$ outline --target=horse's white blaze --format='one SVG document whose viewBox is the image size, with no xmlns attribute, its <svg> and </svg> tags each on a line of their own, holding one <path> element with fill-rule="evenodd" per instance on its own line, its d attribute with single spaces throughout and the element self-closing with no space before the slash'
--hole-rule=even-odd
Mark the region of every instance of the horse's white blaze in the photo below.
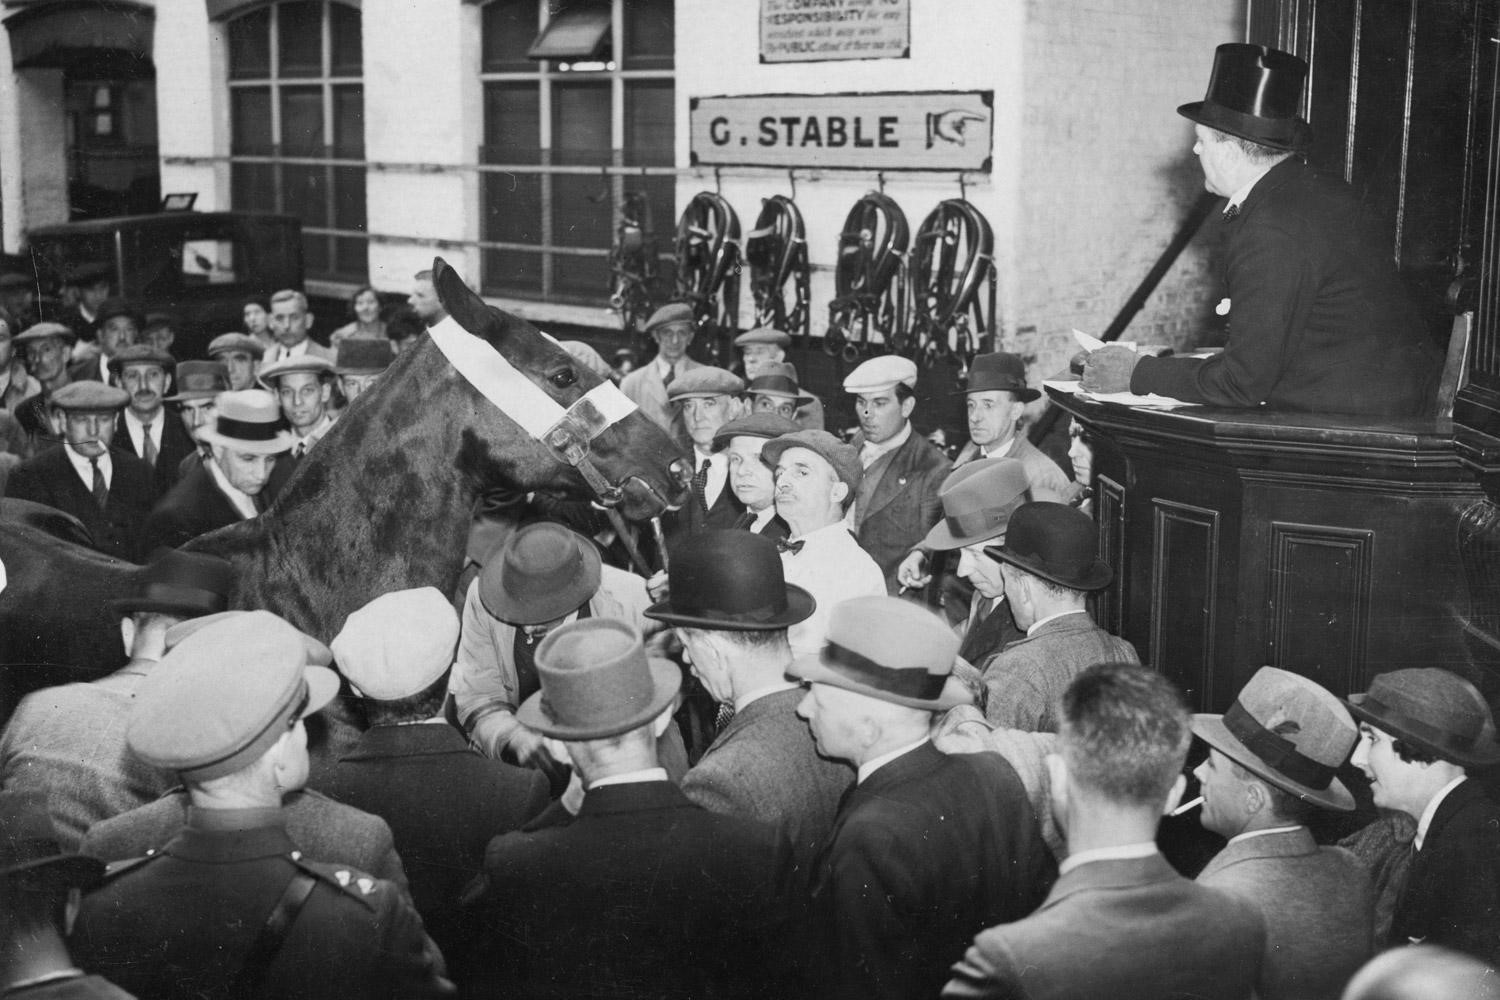
<svg viewBox="0 0 1500 1000">
<path fill-rule="evenodd" d="M 462 377 L 494 405 L 536 439 L 545 440 L 546 432 L 562 420 L 567 411 L 483 340 L 470 333 L 450 316 L 428 329 L 433 341 Z M 638 407 L 609 381 L 591 389 L 579 402 L 587 399 L 604 418 L 606 427 L 626 417 Z"/>
</svg>

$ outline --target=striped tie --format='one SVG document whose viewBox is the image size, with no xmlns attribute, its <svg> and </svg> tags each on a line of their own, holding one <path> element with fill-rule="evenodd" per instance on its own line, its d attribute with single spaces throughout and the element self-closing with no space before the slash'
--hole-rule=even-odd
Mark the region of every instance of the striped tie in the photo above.
<svg viewBox="0 0 1500 1000">
<path fill-rule="evenodd" d="M 90 463 L 92 470 L 92 483 L 91 492 L 96 505 L 102 510 L 106 507 L 108 499 L 108 489 L 98 458 L 90 458 Z"/>
<path fill-rule="evenodd" d="M 154 470 L 156 466 L 158 457 L 158 449 L 152 438 L 151 433 L 152 422 L 147 421 L 142 424 L 142 457 Z"/>
</svg>

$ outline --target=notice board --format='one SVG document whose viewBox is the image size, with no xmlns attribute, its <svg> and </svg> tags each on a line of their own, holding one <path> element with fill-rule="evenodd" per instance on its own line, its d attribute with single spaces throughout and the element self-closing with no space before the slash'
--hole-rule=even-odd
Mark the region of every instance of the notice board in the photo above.
<svg viewBox="0 0 1500 1000">
<path fill-rule="evenodd" d="M 908 58 L 910 53 L 910 0 L 761 0 L 760 55 L 762 63 L 891 58 Z"/>
</svg>

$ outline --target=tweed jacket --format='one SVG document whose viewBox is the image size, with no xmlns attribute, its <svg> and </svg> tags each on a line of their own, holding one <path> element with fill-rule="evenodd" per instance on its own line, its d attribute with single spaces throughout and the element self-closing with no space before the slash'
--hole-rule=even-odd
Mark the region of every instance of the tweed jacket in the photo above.
<svg viewBox="0 0 1500 1000">
<path fill-rule="evenodd" d="M 285 830 L 309 859 L 348 865 L 406 888 L 407 878 L 390 829 L 385 820 L 336 801 L 309 789 L 284 795 L 283 813 Z M 178 788 L 159 799 L 91 826 L 80 844 L 80 852 L 109 862 L 143 857 L 148 851 L 159 850 L 182 829 L 191 807 L 187 791 Z"/>
<path fill-rule="evenodd" d="M 928 742 L 879 767 L 847 795 L 813 875 L 810 937 L 820 935 L 827 994 L 852 998 L 914 998 L 935 996 L 972 937 L 986 927 L 1020 918 L 1040 904 L 1055 875 L 1055 864 L 1044 843 L 1022 783 L 1008 763 L 996 754 L 944 754 Z"/>
<path fill-rule="evenodd" d="M 193 467 L 155 504 L 145 522 L 143 530 L 146 552 L 160 546 L 175 548 L 189 540 L 214 529 L 245 519 L 220 487 L 204 463 L 200 462 Z"/>
<path fill-rule="evenodd" d="M 1414 852 L 1406 885 L 1393 917 L 1390 944 L 1397 945 L 1414 940 L 1469 952 L 1492 965 L 1500 962 L 1500 808 L 1485 795 L 1482 785 L 1469 778 L 1456 786 L 1440 803 L 1429 826 L 1421 850 Z"/>
<path fill-rule="evenodd" d="M 1305 826 L 1284 832 L 1268 833 L 1230 842 L 1198 875 L 1197 882 L 1234 895 L 1252 905 L 1262 917 L 1267 936 L 1255 995 L 1262 1000 L 1337 1000 L 1354 972 L 1372 955 L 1373 890 L 1367 873 L 1351 853 L 1336 847 L 1319 847 Z"/>
<path fill-rule="evenodd" d="M 708 810 L 780 825 L 787 833 L 798 863 L 805 870 L 817 855 L 834 821 L 840 799 L 853 783 L 854 772 L 847 764 L 819 756 L 807 725 L 795 712 L 803 694 L 800 686 L 762 696 L 736 713 L 680 784 L 689 799 Z"/>
<path fill-rule="evenodd" d="M 1140 663 L 1133 645 L 1099 628 L 1084 612 L 1053 619 L 1026 637 L 1011 643 L 981 668 L 987 692 L 986 718 L 993 725 L 1024 730 L 1056 732 L 1060 721 L 1055 711 L 1059 700 L 1073 679 L 1087 667 L 1102 662 Z"/>
<path fill-rule="evenodd" d="M 1154 393 L 1211 405 L 1396 417 L 1418 414 L 1429 405 L 1441 360 L 1406 292 L 1388 251 L 1389 241 L 1377 233 L 1350 188 L 1338 180 L 1321 177 L 1295 156 L 1276 165 L 1255 184 L 1238 211 L 1222 223 L 1227 235 L 1224 279 L 1231 305 L 1229 339 L 1223 352 L 1211 358 L 1141 358 L 1131 378 L 1131 392 Z"/>
<path fill-rule="evenodd" d="M 130 453 L 114 449 L 110 453 L 112 472 L 105 508 L 101 509 L 64 452 L 65 445 L 58 445 L 46 450 L 12 470 L 6 486 L 8 496 L 46 504 L 78 518 L 90 532 L 96 550 L 123 560 L 137 562 L 144 556 L 143 539 L 144 522 L 156 498 L 151 468 Z"/>
<path fill-rule="evenodd" d="M 188 434 L 179 417 L 163 408 L 156 417 L 163 423 L 157 462 L 153 469 L 153 479 L 157 495 L 162 497 L 178 482 L 180 466 L 184 458 L 198 450 L 198 445 Z M 144 460 L 144 455 L 137 450 L 127 428 L 125 415 L 123 411 L 117 418 L 114 442 L 115 447 Z"/>
<path fill-rule="evenodd" d="M 176 774 L 146 764 L 126 748 L 125 730 L 136 689 L 154 663 L 134 659 L 125 667 L 97 681 L 46 688 L 27 695 L 19 704 L 0 737 L 0 785 L 8 791 L 30 789 L 46 794 L 49 813 L 62 848 L 76 852 L 86 830 L 96 823 L 151 802 L 177 784 Z"/>
<path fill-rule="evenodd" d="M 882 456 L 867 469 L 856 493 L 854 508 L 854 529 L 859 543 L 874 559 L 885 577 L 888 593 L 896 594 L 901 586 L 895 579 L 897 566 L 943 516 L 938 491 L 952 467 L 948 459 L 913 429 L 907 440 L 898 448 Z M 856 449 L 863 448 L 863 436 L 857 434 L 853 442 Z"/>
<path fill-rule="evenodd" d="M 1035 446 L 1018 428 L 1009 445 L 1003 453 L 982 455 L 978 446 L 971 441 L 966 443 L 955 458 L 953 464 L 954 469 L 980 458 L 1010 458 L 1022 461 L 1029 483 L 1030 500 L 1071 503 L 1083 487 L 1067 477 L 1055 461 Z"/>
<path fill-rule="evenodd" d="M 691 452 L 692 445 L 679 409 L 669 404 L 666 387 L 663 382 L 655 358 L 630 372 L 621 380 L 620 390 L 638 406 L 643 413 L 667 433 L 678 445 L 684 453 Z M 678 378 L 684 373 L 703 366 L 698 362 L 689 357 L 684 357 L 679 364 Z"/>
</svg>

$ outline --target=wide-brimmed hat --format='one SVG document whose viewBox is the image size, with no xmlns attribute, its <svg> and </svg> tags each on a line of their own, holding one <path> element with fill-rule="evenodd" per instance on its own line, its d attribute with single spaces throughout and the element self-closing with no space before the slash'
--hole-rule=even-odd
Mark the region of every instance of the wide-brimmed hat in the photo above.
<svg viewBox="0 0 1500 1000">
<path fill-rule="evenodd" d="M 161 368 L 164 373 L 170 373 L 174 370 L 176 362 L 171 354 L 149 344 L 141 343 L 122 348 L 108 361 L 107 366 L 112 373 L 120 374 L 126 365 L 151 365 Z"/>
<path fill-rule="evenodd" d="M 57 338 L 63 340 L 70 346 L 77 341 L 77 333 L 64 324 L 53 322 L 42 322 L 33 325 L 13 337 L 13 343 L 19 344 L 51 338 Z"/>
<path fill-rule="evenodd" d="M 976 356 L 971 364 L 966 387 L 957 394 L 965 394 L 983 391 L 1010 391 L 1022 402 L 1029 402 L 1039 397 L 1039 391 L 1027 385 L 1025 363 L 1020 355 L 1004 352 Z"/>
<path fill-rule="evenodd" d="M 716 452 L 725 448 L 733 438 L 743 436 L 770 439 L 797 432 L 797 425 L 789 419 L 771 411 L 764 411 L 743 416 L 727 422 L 721 426 L 714 436 L 712 446 Z"/>
<path fill-rule="evenodd" d="M 817 604 L 808 590 L 786 583 L 778 546 L 768 537 L 744 530 L 713 529 L 686 534 L 670 552 L 667 600 L 654 604 L 644 614 L 673 626 L 742 631 L 762 631 L 786 628 L 810 618 Z"/>
<path fill-rule="evenodd" d="M 118 411 L 129 405 L 130 393 L 123 389 L 92 380 L 83 380 L 70 383 L 56 390 L 48 400 L 50 406 L 66 411 Z"/>
<path fill-rule="evenodd" d="M 1028 497 L 1029 483 L 1024 464 L 1017 459 L 1001 458 L 969 462 L 953 471 L 942 484 L 938 495 L 945 515 L 928 533 L 922 543 L 925 547 L 938 550 L 951 550 L 996 537 L 1006 532 L 1011 515 Z"/>
<path fill-rule="evenodd" d="M 290 450 L 293 443 L 291 434 L 287 431 L 277 399 L 265 390 L 248 389 L 221 393 L 217 398 L 215 424 L 199 431 L 199 438 L 207 443 L 224 445 L 240 452 L 255 454 L 278 454 Z"/>
<path fill-rule="evenodd" d="M 297 357 L 287 358 L 262 368 L 258 374 L 258 381 L 269 389 L 275 389 L 274 381 L 283 376 L 296 373 L 308 373 L 316 375 L 321 379 L 333 377 L 335 371 L 333 362 L 326 358 L 311 354 L 304 354 Z"/>
<path fill-rule="evenodd" d="M 0 878 L 7 887 L 34 892 L 55 892 L 73 888 L 90 889 L 100 882 L 105 870 L 105 862 L 83 855 L 66 853 L 62 850 L 47 805 L 47 795 L 40 790 L 11 790 L 0 792 Z"/>
<path fill-rule="evenodd" d="M 588 618 L 569 623 L 551 632 L 537 647 L 533 658 L 541 688 L 521 705 L 516 714 L 517 721 L 543 735 L 563 740 L 603 739 L 636 729 L 651 721 L 670 705 L 681 687 L 682 671 L 671 661 L 647 657 L 641 633 L 629 623 L 605 618 Z"/>
<path fill-rule="evenodd" d="M 460 621 L 450 601 L 437 589 L 429 586 L 382 594 L 350 615 L 330 646 L 341 673 L 368 699 L 392 701 L 416 695 L 434 684 L 452 665 L 460 630 Z"/>
<path fill-rule="evenodd" d="M 1340 700 L 1315 682 L 1284 670 L 1267 666 L 1258 670 L 1225 714 L 1194 714 L 1192 725 L 1193 733 L 1250 772 L 1281 789 L 1314 804 L 1340 811 L 1352 811 L 1356 801 L 1335 772 L 1347 760 L 1358 737 L 1357 727 Z"/>
<path fill-rule="evenodd" d="M 1300 115 L 1303 90 L 1308 73 L 1308 64 L 1292 54 L 1263 46 L 1243 43 L 1229 43 L 1217 46 L 1205 100 L 1179 106 L 1178 113 L 1196 123 L 1276 149 L 1293 150 L 1305 147 L 1311 141 L 1311 128 Z"/>
<path fill-rule="evenodd" d="M 959 638 L 940 617 L 914 603 L 883 595 L 850 599 L 831 608 L 825 645 L 818 655 L 797 658 L 787 671 L 791 676 L 810 682 L 827 684 L 908 707 L 938 711 L 974 702 L 973 692 L 951 672 L 959 650 Z"/>
<path fill-rule="evenodd" d="M 492 618 L 514 625 L 536 625 L 554 621 L 578 609 L 594 595 L 600 584 L 600 556 L 595 546 L 580 535 L 554 522 L 539 522 L 519 529 L 510 535 L 501 549 L 484 565 L 479 578 L 479 595 L 482 605 Z"/>
<path fill-rule="evenodd" d="M 385 338 L 349 338 L 339 343 L 333 370 L 340 375 L 365 375 L 378 374 L 386 370 L 395 359 L 395 353 L 389 340 Z"/>
<path fill-rule="evenodd" d="M 194 360 L 177 363 L 173 382 L 178 392 L 165 398 L 165 402 L 180 402 L 212 398 L 223 392 L 229 391 L 228 370 L 222 362 Z"/>
<path fill-rule="evenodd" d="M 1500 763 L 1500 749 L 1490 707 L 1475 686 L 1452 672 L 1437 668 L 1411 668 L 1376 675 L 1367 693 L 1349 695 L 1347 703 L 1352 715 L 1414 745 L 1418 749 L 1465 767 L 1485 767 Z"/>
<path fill-rule="evenodd" d="M 830 432 L 819 430 L 798 430 L 769 441 L 762 450 L 762 461 L 774 469 L 785 451 L 792 448 L 801 448 L 811 451 L 830 463 L 839 479 L 848 485 L 851 497 L 857 492 L 864 473 L 859 457 L 858 449 L 840 440 Z"/>
<path fill-rule="evenodd" d="M 674 323 L 686 323 L 696 325 L 692 307 L 686 303 L 680 302 L 673 302 L 663 305 L 651 314 L 643 328 L 643 332 L 650 336 L 657 328 Z"/>
<path fill-rule="evenodd" d="M 260 341 L 250 335 L 237 332 L 231 332 L 217 336 L 210 342 L 207 352 L 211 358 L 224 353 L 235 352 L 244 352 L 256 360 L 262 359 L 266 347 Z"/>
<path fill-rule="evenodd" d="M 112 614 L 117 616 L 138 612 L 153 612 L 192 618 L 226 611 L 237 573 L 231 563 L 215 556 L 163 548 L 155 554 L 145 568 L 141 587 L 136 593 L 106 602 Z"/>
<path fill-rule="evenodd" d="M 1033 501 L 1019 507 L 1011 514 L 1003 546 L 985 547 L 985 554 L 1038 577 L 1071 589 L 1088 591 L 1100 589 L 1109 584 L 1113 574 L 1110 566 L 1098 557 L 1098 528 L 1090 517 L 1073 507 L 1050 501 Z"/>
</svg>

